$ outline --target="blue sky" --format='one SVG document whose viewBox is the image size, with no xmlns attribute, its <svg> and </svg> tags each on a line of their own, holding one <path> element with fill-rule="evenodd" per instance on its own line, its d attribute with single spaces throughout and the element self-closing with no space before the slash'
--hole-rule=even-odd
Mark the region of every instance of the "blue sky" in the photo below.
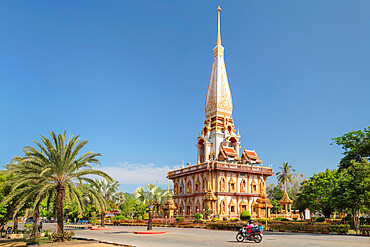
<svg viewBox="0 0 370 247">
<path fill-rule="evenodd" d="M 370 125 L 370 15 L 370 1 L 270 1 L 253 0 L 245 1 L 0 1 L 0 164 L 5 165 L 14 155 L 22 155 L 22 148 L 51 130 L 76 134 L 89 141 L 85 151 L 91 150 L 103 153 L 101 168 L 119 180 L 124 191 L 132 191 L 136 186 L 159 180 L 159 184 L 166 185 L 165 175 L 167 170 L 179 165 L 182 161 L 196 163 L 196 138 L 204 119 L 204 104 L 212 60 L 212 50 L 216 43 L 217 14 L 216 9 L 218 4 L 223 8 L 221 26 L 226 65 L 234 104 L 233 119 L 242 136 L 242 148 L 255 149 L 266 165 L 272 165 L 275 170 L 284 162 L 288 162 L 298 171 L 308 176 L 328 168 L 336 168 L 342 155 L 339 147 L 330 145 L 331 139 L 352 130 L 362 129 Z"/>
</svg>

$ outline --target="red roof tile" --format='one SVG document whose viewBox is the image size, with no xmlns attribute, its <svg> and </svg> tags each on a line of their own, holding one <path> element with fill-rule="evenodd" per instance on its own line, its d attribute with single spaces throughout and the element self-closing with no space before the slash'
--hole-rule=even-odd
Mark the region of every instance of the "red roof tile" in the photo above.
<svg viewBox="0 0 370 247">
<path fill-rule="evenodd" d="M 223 147 L 223 149 L 226 153 L 227 155 L 236 156 L 237 154 L 233 148 L 227 147 Z"/>
</svg>

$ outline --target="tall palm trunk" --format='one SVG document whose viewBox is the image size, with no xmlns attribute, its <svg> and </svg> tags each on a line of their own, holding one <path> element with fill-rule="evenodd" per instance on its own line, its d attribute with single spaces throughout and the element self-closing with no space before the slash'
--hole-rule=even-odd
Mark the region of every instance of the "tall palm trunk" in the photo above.
<svg viewBox="0 0 370 247">
<path fill-rule="evenodd" d="M 32 232 L 31 236 L 32 238 L 36 238 L 38 235 L 38 231 L 37 227 L 38 229 L 39 213 L 39 206 L 37 205 L 33 213 L 33 221 Z"/>
<path fill-rule="evenodd" d="M 105 227 L 105 220 L 104 222 L 105 216 L 105 209 L 103 208 L 101 212 L 101 227 Z"/>
<path fill-rule="evenodd" d="M 56 207 L 57 213 L 58 231 L 58 233 L 63 233 L 64 231 L 64 206 L 63 201 L 65 194 L 65 187 L 62 185 L 57 185 L 57 202 Z"/>
<path fill-rule="evenodd" d="M 286 177 L 284 180 L 284 192 L 286 192 Z"/>
<path fill-rule="evenodd" d="M 152 230 L 152 218 L 153 210 L 153 206 L 150 206 L 149 209 L 149 216 L 147 230 Z"/>
</svg>

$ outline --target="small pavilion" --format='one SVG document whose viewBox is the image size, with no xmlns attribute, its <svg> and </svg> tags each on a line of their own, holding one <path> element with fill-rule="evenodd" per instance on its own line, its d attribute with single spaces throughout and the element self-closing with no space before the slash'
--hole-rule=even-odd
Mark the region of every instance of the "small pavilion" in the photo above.
<svg viewBox="0 0 370 247">
<path fill-rule="evenodd" d="M 291 213 L 291 205 L 293 201 L 293 200 L 290 199 L 286 190 L 285 189 L 284 194 L 281 200 L 279 200 L 280 208 L 280 212 L 285 214 L 287 213 Z"/>
</svg>

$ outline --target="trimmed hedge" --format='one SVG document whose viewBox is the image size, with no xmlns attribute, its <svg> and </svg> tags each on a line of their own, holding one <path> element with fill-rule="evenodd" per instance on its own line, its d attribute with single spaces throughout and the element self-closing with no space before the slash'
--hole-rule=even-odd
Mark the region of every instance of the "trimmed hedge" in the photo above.
<svg viewBox="0 0 370 247">
<path fill-rule="evenodd" d="M 241 212 L 240 217 L 241 220 L 250 220 L 251 218 L 251 213 L 248 211 L 245 210 Z"/>
<path fill-rule="evenodd" d="M 360 225 L 359 230 L 360 230 L 360 234 L 365 234 L 369 235 L 370 233 L 370 225 Z"/>
<path fill-rule="evenodd" d="M 278 221 L 269 221 L 269 226 L 270 230 L 285 230 L 296 231 L 317 232 L 329 232 L 329 228 L 330 224 L 324 223 L 312 223 L 298 222 L 290 221 L 292 222 Z"/>
<path fill-rule="evenodd" d="M 347 231 L 347 226 L 345 225 L 330 225 L 329 228 L 329 232 L 342 233 L 346 233 Z"/>
<path fill-rule="evenodd" d="M 315 221 L 318 222 L 325 222 L 325 217 L 318 217 L 318 219 L 317 217 Z"/>
</svg>

